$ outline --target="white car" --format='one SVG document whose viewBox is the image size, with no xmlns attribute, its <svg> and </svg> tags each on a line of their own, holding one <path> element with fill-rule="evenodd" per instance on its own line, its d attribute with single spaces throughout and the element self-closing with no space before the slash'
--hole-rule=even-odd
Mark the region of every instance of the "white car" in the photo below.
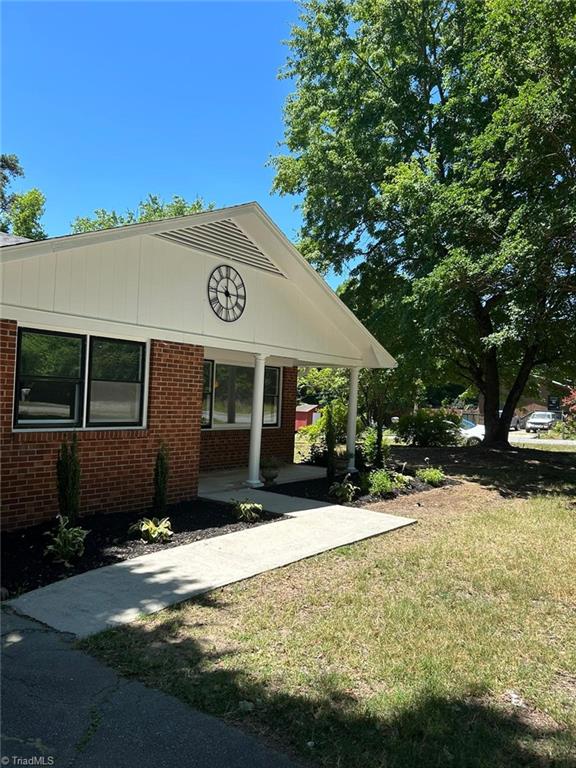
<svg viewBox="0 0 576 768">
<path fill-rule="evenodd" d="M 478 445 L 483 441 L 485 434 L 485 429 L 484 425 L 475 424 L 474 422 L 466 418 L 462 418 L 460 424 L 460 434 L 465 445 L 470 446 Z"/>
<path fill-rule="evenodd" d="M 535 432 L 546 431 L 550 429 L 558 419 L 557 415 L 553 412 L 549 411 L 536 411 L 530 415 L 526 423 L 526 432 Z"/>
</svg>

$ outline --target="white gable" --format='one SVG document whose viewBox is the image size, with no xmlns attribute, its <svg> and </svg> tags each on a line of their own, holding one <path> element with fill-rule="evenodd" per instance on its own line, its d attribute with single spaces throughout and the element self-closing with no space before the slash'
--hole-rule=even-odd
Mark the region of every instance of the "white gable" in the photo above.
<svg viewBox="0 0 576 768">
<path fill-rule="evenodd" d="M 157 338 L 203 345 L 212 349 L 231 350 L 241 353 L 260 352 L 298 364 L 380 367 L 393 367 L 394 361 L 298 253 L 256 203 L 185 217 L 1 248 L 1 316 L 29 325 L 136 338 Z M 207 284 L 213 268 L 228 263 L 240 272 L 246 287 L 246 308 L 237 322 L 222 322 L 212 310 L 208 299 Z"/>
</svg>

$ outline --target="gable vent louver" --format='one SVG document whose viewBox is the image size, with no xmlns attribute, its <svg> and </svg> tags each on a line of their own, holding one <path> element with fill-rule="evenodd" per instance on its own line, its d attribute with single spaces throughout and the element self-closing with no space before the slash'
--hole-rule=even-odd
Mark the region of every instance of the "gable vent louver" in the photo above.
<svg viewBox="0 0 576 768">
<path fill-rule="evenodd" d="M 231 219 L 226 219 L 220 221 L 158 233 L 154 236 L 204 252 L 257 268 L 267 272 L 283 276 L 283 274 L 267 255 L 263 253 Z"/>
</svg>

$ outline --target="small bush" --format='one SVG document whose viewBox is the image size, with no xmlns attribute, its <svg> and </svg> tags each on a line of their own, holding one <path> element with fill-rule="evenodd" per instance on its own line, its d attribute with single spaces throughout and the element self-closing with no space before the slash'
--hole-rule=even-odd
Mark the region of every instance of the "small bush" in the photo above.
<svg viewBox="0 0 576 768">
<path fill-rule="evenodd" d="M 378 442 L 377 431 L 375 427 L 368 427 L 359 435 L 358 444 L 364 463 L 369 466 L 376 467 L 378 460 Z M 383 438 L 381 444 L 382 465 L 386 465 L 390 455 L 391 446 L 389 441 Z"/>
<path fill-rule="evenodd" d="M 85 539 L 89 532 L 81 527 L 70 526 L 68 518 L 59 514 L 58 519 L 58 527 L 55 533 L 51 533 L 52 539 L 51 543 L 46 546 L 45 554 L 54 556 L 55 560 L 63 563 L 67 566 L 70 566 L 72 560 L 78 559 L 83 555 L 85 547 Z"/>
<path fill-rule="evenodd" d="M 309 455 L 308 459 L 309 463 L 318 466 L 327 466 L 327 453 L 325 445 L 321 443 L 313 443 L 310 447 Z"/>
<path fill-rule="evenodd" d="M 332 405 L 331 404 L 326 407 L 325 437 L 327 456 L 327 478 L 331 483 L 334 479 L 335 475 L 335 465 L 336 459 L 335 454 L 337 441 L 336 432 L 333 415 Z"/>
<path fill-rule="evenodd" d="M 148 543 L 154 543 L 158 542 L 163 543 L 169 541 L 173 534 L 171 527 L 171 523 L 168 517 L 160 518 L 145 518 L 141 519 L 131 526 L 129 531 L 139 533 L 141 538 Z"/>
<path fill-rule="evenodd" d="M 416 477 L 422 481 L 434 487 L 440 487 L 446 482 L 446 476 L 441 468 L 427 467 L 418 470 L 416 473 Z"/>
<path fill-rule="evenodd" d="M 407 475 L 405 475 L 399 472 L 392 472 L 391 475 L 394 486 L 399 489 L 405 488 L 409 486 L 413 478 Z"/>
<path fill-rule="evenodd" d="M 442 409 L 433 410 L 429 409 L 419 409 L 416 413 L 404 415 L 400 419 L 396 432 L 398 437 L 409 444 L 419 447 L 438 447 L 456 445 L 460 442 L 460 417 L 455 413 Z"/>
<path fill-rule="evenodd" d="M 329 489 L 329 494 L 333 497 L 340 503 L 348 503 L 353 501 L 358 491 L 358 487 L 350 481 L 350 476 L 348 473 L 342 482 L 336 482 L 331 485 Z"/>
<path fill-rule="evenodd" d="M 167 491 L 169 475 L 169 452 L 166 445 L 162 443 L 157 453 L 154 471 L 154 486 L 153 511 L 159 516 L 165 513 L 167 504 Z"/>
<path fill-rule="evenodd" d="M 239 500 L 234 500 L 234 511 L 236 516 L 239 521 L 249 523 L 259 521 L 263 508 L 262 504 L 251 501 L 247 499 L 243 501 Z"/>
<path fill-rule="evenodd" d="M 80 503 L 80 481 L 81 473 L 78 455 L 78 445 L 76 432 L 74 433 L 70 444 L 65 440 L 60 447 L 56 464 L 59 509 L 61 518 L 65 518 L 70 521 L 74 521 L 78 518 Z"/>
<path fill-rule="evenodd" d="M 383 469 L 373 470 L 369 477 L 370 479 L 369 490 L 370 494 L 376 496 L 381 496 L 392 493 L 395 489 L 395 485 L 393 479 L 387 471 Z"/>
</svg>

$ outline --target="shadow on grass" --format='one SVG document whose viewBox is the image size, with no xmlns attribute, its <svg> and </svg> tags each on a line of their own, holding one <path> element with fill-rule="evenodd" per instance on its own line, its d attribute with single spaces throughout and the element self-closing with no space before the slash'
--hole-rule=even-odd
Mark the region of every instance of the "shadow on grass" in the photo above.
<svg viewBox="0 0 576 768">
<path fill-rule="evenodd" d="M 333 673 L 321 677 L 312 695 L 287 693 L 278 685 L 273 688 L 249 676 L 243 669 L 234 666 L 235 648 L 220 648 L 203 640 L 202 645 L 186 631 L 203 626 L 187 624 L 181 608 L 172 609 L 162 625 L 154 627 L 138 624 L 111 631 L 82 642 L 80 647 L 92 653 L 121 673 L 176 696 L 192 707 L 221 718 L 254 732 L 308 765 L 335 768 L 512 768 L 573 768 L 575 743 L 570 742 L 570 736 L 545 715 L 526 709 L 498 705 L 477 692 L 460 698 L 444 698 L 433 693 L 421 695 L 416 702 L 391 715 L 377 712 L 385 710 L 383 701 L 359 702 L 346 686 L 343 676 Z M 225 608 L 209 596 L 202 600 L 207 606 Z"/>
<path fill-rule="evenodd" d="M 475 482 L 499 491 L 503 495 L 528 497 L 533 495 L 562 493 L 576 497 L 576 452 L 558 452 L 526 448 L 515 448 L 504 450 L 465 447 L 443 448 L 420 448 L 395 446 L 392 450 L 392 458 L 400 463 L 407 462 L 407 472 L 426 463 L 425 459 L 429 458 L 431 465 L 440 465 L 448 475 Z"/>
</svg>

